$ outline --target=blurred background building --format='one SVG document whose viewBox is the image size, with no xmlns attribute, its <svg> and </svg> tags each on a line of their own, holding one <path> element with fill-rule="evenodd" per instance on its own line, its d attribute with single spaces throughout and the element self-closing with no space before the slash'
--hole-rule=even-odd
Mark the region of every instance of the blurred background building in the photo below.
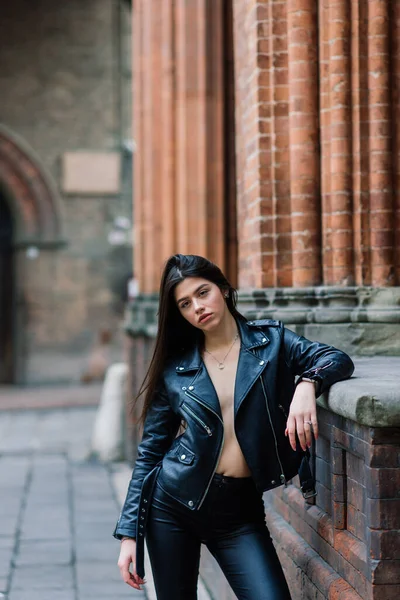
<svg viewBox="0 0 400 600">
<path fill-rule="evenodd" d="M 126 282 L 132 272 L 131 129 L 131 91 L 130 4 L 122 0 L 73 0 L 61 3 L 48 0 L 29 2 L 17 0 L 3 4 L 0 26 L 0 311 L 0 383 L 41 383 L 79 380 L 89 353 L 97 345 L 107 345 L 118 353 L 121 340 L 115 334 L 126 295 Z"/>
</svg>

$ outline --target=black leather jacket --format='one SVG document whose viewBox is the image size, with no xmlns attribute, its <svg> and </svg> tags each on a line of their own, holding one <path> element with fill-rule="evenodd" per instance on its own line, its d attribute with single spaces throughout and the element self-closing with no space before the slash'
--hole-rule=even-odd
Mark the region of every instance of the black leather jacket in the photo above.
<svg viewBox="0 0 400 600">
<path fill-rule="evenodd" d="M 281 322 L 269 320 L 248 321 L 240 318 L 238 322 L 241 344 L 234 395 L 234 419 L 236 436 L 259 492 L 279 486 L 296 475 L 304 453 L 299 446 L 295 453 L 284 434 L 289 407 L 295 390 L 295 375 L 318 380 L 317 396 L 321 394 L 333 384 L 352 375 L 354 366 L 349 356 L 333 347 L 308 340 L 285 328 Z M 156 472 L 164 489 L 178 502 L 195 511 L 199 509 L 204 500 L 223 448 L 224 430 L 219 401 L 198 349 L 194 347 L 173 363 L 166 365 L 158 392 L 148 412 L 135 466 L 123 508 L 114 531 L 115 538 L 144 536 L 148 510 L 151 503 L 151 486 L 144 485 Z M 176 437 L 183 418 L 187 425 L 183 433 Z"/>
</svg>

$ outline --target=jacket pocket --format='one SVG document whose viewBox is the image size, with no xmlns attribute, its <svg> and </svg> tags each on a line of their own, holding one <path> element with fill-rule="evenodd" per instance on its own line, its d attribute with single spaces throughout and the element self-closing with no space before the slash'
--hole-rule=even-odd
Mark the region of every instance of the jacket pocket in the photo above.
<svg viewBox="0 0 400 600">
<path fill-rule="evenodd" d="M 190 450 L 181 442 L 180 442 L 176 449 L 176 453 L 179 461 L 184 464 L 188 465 L 192 464 L 195 456 L 195 454 Z"/>
<path fill-rule="evenodd" d="M 209 436 L 213 435 L 211 429 L 190 407 L 185 403 L 184 402 L 181 406 L 182 409 L 192 416 L 193 419 L 206 431 Z"/>
</svg>

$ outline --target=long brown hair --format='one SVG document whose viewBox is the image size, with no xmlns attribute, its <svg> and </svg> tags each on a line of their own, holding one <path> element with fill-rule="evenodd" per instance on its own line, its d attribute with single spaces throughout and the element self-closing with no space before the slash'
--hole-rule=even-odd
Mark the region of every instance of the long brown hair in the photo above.
<svg viewBox="0 0 400 600">
<path fill-rule="evenodd" d="M 148 370 L 137 396 L 134 400 L 135 405 L 140 395 L 145 394 L 145 398 L 139 422 L 143 424 L 150 406 L 162 373 L 167 361 L 177 357 L 197 343 L 201 343 L 204 337 L 202 331 L 191 325 L 181 314 L 175 302 L 174 293 L 175 287 L 187 277 L 200 277 L 214 283 L 222 290 L 229 293 L 226 299 L 227 307 L 235 319 L 243 316 L 236 310 L 237 298 L 237 291 L 231 285 L 218 266 L 202 256 L 177 254 L 170 257 L 166 262 L 161 279 L 159 298 L 158 327 L 154 351 Z"/>
</svg>

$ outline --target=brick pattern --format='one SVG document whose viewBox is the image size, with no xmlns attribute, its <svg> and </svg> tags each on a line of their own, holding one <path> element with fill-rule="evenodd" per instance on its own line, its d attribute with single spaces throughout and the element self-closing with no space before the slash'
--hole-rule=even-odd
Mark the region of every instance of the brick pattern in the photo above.
<svg viewBox="0 0 400 600">
<path fill-rule="evenodd" d="M 233 1 L 235 22 L 235 51 L 238 208 L 239 285 L 243 288 L 281 285 L 299 287 L 318 284 L 391 286 L 398 285 L 399 228 L 398 213 L 399 142 L 397 118 L 399 111 L 399 6 L 386 0 L 366 2 L 360 0 L 319 0 L 318 6 L 309 0 L 295 0 L 283 3 L 278 0 Z"/>
<path fill-rule="evenodd" d="M 360 426 L 322 409 L 319 409 L 319 423 L 321 434 L 315 446 L 317 487 L 318 495 L 314 501 L 304 502 L 298 486 L 297 478 L 286 488 L 281 488 L 268 494 L 267 523 L 272 522 L 277 512 L 284 520 L 286 534 L 292 527 L 301 537 L 342 579 L 341 585 L 350 586 L 351 594 L 357 594 L 364 600 L 386 599 L 394 597 L 400 590 L 400 563 L 399 559 L 400 541 L 400 499 L 398 491 L 400 482 L 399 455 L 399 430 L 395 428 L 380 430 Z M 335 597 L 331 588 L 320 589 L 326 598 Z M 285 553 L 282 543 L 283 533 L 277 531 L 277 543 Z"/>
<path fill-rule="evenodd" d="M 396 281 L 400 281 L 400 5 L 397 1 L 391 4 L 391 15 L 390 19 L 392 35 L 392 45 L 391 60 L 392 68 L 391 72 L 392 76 L 391 82 L 393 115 L 392 128 L 394 141 L 393 146 L 392 158 L 393 162 L 393 181 L 394 205 L 395 217 L 394 222 Z"/>
<path fill-rule="evenodd" d="M 134 127 L 136 140 L 134 205 L 135 213 L 135 270 L 139 276 L 141 292 L 157 291 L 163 262 L 174 252 L 201 254 L 209 257 L 223 268 L 225 264 L 225 240 L 224 201 L 225 188 L 224 103 L 224 39 L 223 0 L 211 4 L 205 0 L 186 1 L 138 0 L 134 5 L 133 17 L 134 37 L 134 92 L 135 98 Z"/>
<path fill-rule="evenodd" d="M 62 241 L 60 206 L 60 200 L 55 190 L 43 171 L 38 164 L 30 149 L 23 144 L 5 127 L 0 128 L 0 177 L 3 187 L 11 197 L 15 199 L 14 211 L 18 212 L 17 229 L 14 241 L 21 243 L 52 243 L 56 245 Z"/>
<path fill-rule="evenodd" d="M 319 0 L 318 4 L 309 0 L 232 0 L 233 18 L 234 94 L 227 97 L 235 105 L 237 209 L 238 283 L 240 288 L 281 287 L 303 287 L 311 285 L 360 285 L 391 286 L 399 284 L 399 143 L 399 40 L 400 21 L 398 4 L 385 0 Z M 233 156 L 227 153 L 226 112 L 226 43 L 231 43 L 226 27 L 228 11 L 221 0 L 210 5 L 206 0 L 168 2 L 138 0 L 134 6 L 135 136 L 138 143 L 135 160 L 136 268 L 143 292 L 157 290 L 161 262 L 174 251 L 204 253 L 224 267 L 227 247 L 233 252 L 231 227 L 225 217 L 229 202 L 226 187 L 226 174 Z"/>
<path fill-rule="evenodd" d="M 289 40 L 288 46 L 289 104 L 289 118 L 290 186 L 292 244 L 293 259 L 292 284 L 295 288 L 318 284 L 321 280 L 319 184 L 320 169 L 318 148 L 319 144 L 318 135 L 318 66 L 317 57 L 318 45 L 317 22 L 317 4 L 312 0 L 289 0 L 287 25 Z"/>
</svg>

